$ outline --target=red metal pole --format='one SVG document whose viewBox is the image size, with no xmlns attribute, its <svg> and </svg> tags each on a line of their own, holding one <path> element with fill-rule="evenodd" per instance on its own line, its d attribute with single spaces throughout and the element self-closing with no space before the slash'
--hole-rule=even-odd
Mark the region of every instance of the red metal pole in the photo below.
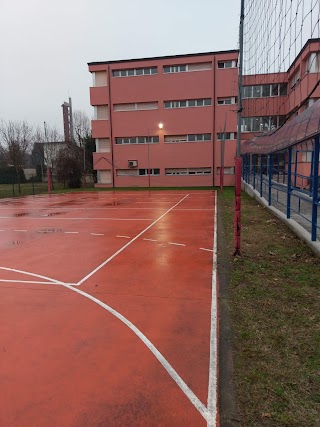
<svg viewBox="0 0 320 427">
<path fill-rule="evenodd" d="M 240 255 L 241 233 L 241 183 L 242 161 L 242 157 L 236 157 L 235 160 L 235 204 L 234 227 L 234 255 Z"/>
<path fill-rule="evenodd" d="M 221 192 L 223 192 L 224 182 L 224 166 L 220 166 L 220 188 Z"/>
<path fill-rule="evenodd" d="M 51 169 L 48 165 L 47 170 L 47 178 L 48 192 L 50 195 L 51 189 Z"/>
</svg>

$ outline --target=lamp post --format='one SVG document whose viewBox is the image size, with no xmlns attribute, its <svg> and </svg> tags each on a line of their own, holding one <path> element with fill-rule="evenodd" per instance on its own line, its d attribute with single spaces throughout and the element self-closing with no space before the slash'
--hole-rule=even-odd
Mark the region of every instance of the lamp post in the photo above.
<svg viewBox="0 0 320 427">
<path fill-rule="evenodd" d="M 149 146 L 150 142 L 149 127 L 147 130 L 147 136 L 148 154 L 148 186 L 150 192 L 150 148 Z M 163 129 L 164 126 L 162 122 L 161 121 L 158 125 L 159 130 L 160 129 Z"/>
</svg>

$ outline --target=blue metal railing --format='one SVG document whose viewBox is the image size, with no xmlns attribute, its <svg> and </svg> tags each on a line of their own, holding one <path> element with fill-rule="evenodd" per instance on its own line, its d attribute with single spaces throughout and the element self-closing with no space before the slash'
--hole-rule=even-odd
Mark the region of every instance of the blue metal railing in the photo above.
<svg viewBox="0 0 320 427">
<path fill-rule="evenodd" d="M 320 135 L 317 135 L 314 139 L 310 150 L 310 143 L 307 151 L 301 149 L 301 145 L 290 147 L 288 149 L 266 155 L 256 154 L 247 154 L 243 155 L 243 180 L 259 192 L 260 196 L 266 199 L 269 206 L 273 206 L 282 211 L 289 218 L 293 217 L 301 225 L 310 232 L 312 241 L 320 240 L 320 171 L 319 167 Z M 305 174 L 308 169 L 309 174 Z"/>
</svg>

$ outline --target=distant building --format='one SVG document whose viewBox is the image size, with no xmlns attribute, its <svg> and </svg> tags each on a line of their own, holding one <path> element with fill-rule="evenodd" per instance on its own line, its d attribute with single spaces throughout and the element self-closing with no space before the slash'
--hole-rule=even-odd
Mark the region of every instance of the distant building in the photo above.
<svg viewBox="0 0 320 427">
<path fill-rule="evenodd" d="M 92 134 L 96 141 L 96 151 L 93 155 L 94 168 L 97 172 L 98 186 L 165 186 L 204 186 L 219 185 L 222 140 L 226 139 L 224 161 L 225 185 L 234 185 L 234 161 L 237 134 L 238 50 L 149 58 L 88 63 L 89 69 L 93 76 L 93 84 L 90 90 L 90 100 L 94 110 L 94 119 L 92 123 Z M 307 94 L 306 81 L 299 80 L 301 73 L 314 73 L 314 82 L 320 70 L 319 40 L 310 40 L 287 72 L 274 75 L 248 76 L 244 77 L 242 139 L 250 139 L 257 134 L 275 129 L 284 123 L 288 114 L 299 106 Z M 305 108 L 320 97 L 320 86 L 300 108 Z M 260 101 L 261 109 L 256 107 Z"/>
<path fill-rule="evenodd" d="M 74 138 L 73 137 L 73 122 L 72 105 L 72 101 L 70 97 L 69 99 L 69 103 L 65 102 L 62 104 L 63 116 L 64 134 L 64 138 L 66 142 L 73 142 Z"/>
</svg>

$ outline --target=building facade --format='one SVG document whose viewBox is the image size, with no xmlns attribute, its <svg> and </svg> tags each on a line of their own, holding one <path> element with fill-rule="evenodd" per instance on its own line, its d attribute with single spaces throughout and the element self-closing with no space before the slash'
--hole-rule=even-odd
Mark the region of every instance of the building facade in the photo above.
<svg viewBox="0 0 320 427">
<path fill-rule="evenodd" d="M 93 161 L 98 179 L 97 186 L 131 187 L 216 186 L 220 183 L 220 170 L 223 164 L 226 185 L 234 185 L 234 162 L 237 134 L 238 50 L 140 59 L 88 63 L 94 82 L 90 90 L 90 101 L 94 109 L 94 118 L 92 122 L 92 134 L 96 141 L 96 150 Z M 316 73 L 318 69 L 319 41 L 309 41 L 287 72 L 271 75 L 248 76 L 244 77 L 242 139 L 250 139 L 259 133 L 272 131 L 283 124 L 290 113 L 301 104 L 300 109 L 311 103 L 309 97 L 303 105 L 306 89 L 298 90 L 299 85 L 306 85 L 297 73 L 307 67 Z M 318 87 L 313 94 L 313 100 L 320 96 Z"/>
</svg>

